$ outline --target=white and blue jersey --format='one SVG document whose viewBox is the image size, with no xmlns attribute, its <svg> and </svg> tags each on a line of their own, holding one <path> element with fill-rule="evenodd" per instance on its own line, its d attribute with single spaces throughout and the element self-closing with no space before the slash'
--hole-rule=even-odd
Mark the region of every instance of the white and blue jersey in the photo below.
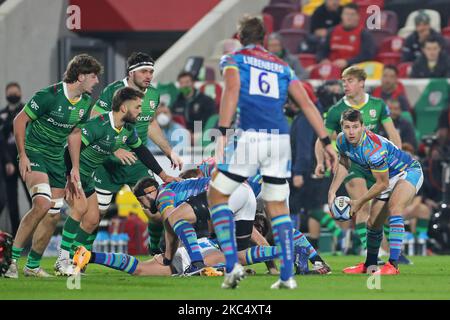
<svg viewBox="0 0 450 320">
<path fill-rule="evenodd" d="M 423 175 L 420 163 L 409 154 L 401 150 L 389 140 L 366 129 L 363 133 L 361 140 L 356 147 L 350 144 L 345 137 L 344 133 L 339 134 L 336 141 L 336 145 L 339 153 L 346 156 L 353 162 L 357 164 L 366 170 L 372 172 L 388 172 L 389 176 L 390 184 L 389 188 L 383 192 L 378 198 L 383 199 L 388 198 L 398 180 L 402 179 L 410 182 L 416 189 L 416 193 L 421 187 L 423 180 Z"/>
<path fill-rule="evenodd" d="M 239 70 L 240 80 L 240 88 L 236 121 L 237 127 L 245 131 L 251 129 L 257 130 L 266 129 L 269 133 L 272 129 L 279 130 L 280 134 L 289 134 L 289 126 L 283 111 L 283 107 L 287 101 L 288 95 L 288 88 L 291 82 L 298 79 L 293 71 L 288 64 L 259 45 L 249 45 L 237 51 L 224 56 L 221 60 L 220 64 L 220 68 L 223 73 L 227 68 L 233 68 Z"/>
</svg>

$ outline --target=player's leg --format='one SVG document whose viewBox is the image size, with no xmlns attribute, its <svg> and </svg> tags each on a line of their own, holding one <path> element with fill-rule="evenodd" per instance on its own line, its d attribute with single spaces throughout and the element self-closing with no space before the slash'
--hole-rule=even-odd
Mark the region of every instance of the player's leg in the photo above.
<svg viewBox="0 0 450 320">
<path fill-rule="evenodd" d="M 294 245 L 295 259 L 294 263 L 296 268 L 295 273 L 298 274 L 300 273 L 299 266 L 299 261 L 297 261 L 297 257 L 300 260 L 303 250 L 306 252 L 307 258 L 313 265 L 313 270 L 312 270 L 306 274 L 327 274 L 331 273 L 331 269 L 325 262 L 313 246 L 308 240 L 305 234 L 293 228 L 293 239 Z"/>
<path fill-rule="evenodd" d="M 31 237 L 39 223 L 48 211 L 53 206 L 52 199 L 52 195 L 47 173 L 36 171 L 31 171 L 26 174 L 25 179 L 28 188 L 32 199 L 32 206 L 22 219 L 15 237 L 12 249 L 12 257 L 13 261 L 10 266 L 8 271 L 5 273 L 5 277 L 14 278 L 18 278 L 17 264 L 26 243 Z"/>
</svg>

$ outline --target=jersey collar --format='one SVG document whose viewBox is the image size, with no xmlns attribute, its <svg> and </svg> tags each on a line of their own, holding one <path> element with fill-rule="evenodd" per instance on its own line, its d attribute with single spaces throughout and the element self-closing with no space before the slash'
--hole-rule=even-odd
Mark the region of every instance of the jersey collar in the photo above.
<svg viewBox="0 0 450 320">
<path fill-rule="evenodd" d="M 74 105 L 80 101 L 82 97 L 81 96 L 77 99 L 75 100 L 71 100 L 69 97 L 67 85 L 68 84 L 63 81 L 62 83 L 63 89 L 64 94 L 67 100 L 73 105 Z"/>
<path fill-rule="evenodd" d="M 119 129 L 118 130 L 115 126 L 113 115 L 113 113 L 111 110 L 108 114 L 110 121 L 110 122 L 112 129 L 113 129 L 118 133 L 120 133 L 122 131 L 123 127 Z"/>
<path fill-rule="evenodd" d="M 369 94 L 365 93 L 364 102 L 362 104 L 358 105 L 352 105 L 348 100 L 346 96 L 344 96 L 343 100 L 346 105 L 352 108 L 360 110 L 358 109 L 360 109 L 365 105 L 368 103 L 369 99 Z"/>
</svg>

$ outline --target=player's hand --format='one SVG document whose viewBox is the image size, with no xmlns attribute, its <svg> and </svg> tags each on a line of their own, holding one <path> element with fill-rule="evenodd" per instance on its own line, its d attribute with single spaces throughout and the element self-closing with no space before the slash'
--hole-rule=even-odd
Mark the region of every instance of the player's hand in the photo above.
<svg viewBox="0 0 450 320">
<path fill-rule="evenodd" d="M 71 169 L 69 180 L 70 178 L 71 189 L 74 195 L 79 199 L 81 196 L 82 188 L 82 184 L 80 178 L 79 169 L 74 167 L 72 170 Z"/>
<path fill-rule="evenodd" d="M 333 193 L 334 194 L 329 194 L 328 197 L 328 204 L 330 212 L 332 212 L 332 210 L 331 210 L 333 206 L 334 201 L 336 197 L 337 196 Z"/>
<path fill-rule="evenodd" d="M 300 189 L 304 184 L 304 179 L 302 175 L 296 175 L 295 177 L 294 175 L 292 182 L 294 187 Z"/>
<path fill-rule="evenodd" d="M 351 207 L 350 208 L 350 216 L 352 217 L 362 208 L 363 204 L 360 200 L 351 200 L 346 202 L 349 203 Z"/>
<path fill-rule="evenodd" d="M 163 181 L 163 182 L 167 183 L 177 181 L 182 181 L 182 179 L 178 177 L 175 177 L 168 175 L 163 171 L 159 174 L 159 176 Z"/>
<path fill-rule="evenodd" d="M 183 166 L 183 161 L 179 155 L 173 151 L 172 150 L 170 156 L 168 156 L 170 161 L 171 161 L 171 168 L 174 169 L 179 168 L 179 170 L 182 170 Z"/>
<path fill-rule="evenodd" d="M 278 270 L 275 268 L 270 268 L 267 272 L 267 274 L 272 275 L 278 275 L 280 274 Z"/>
<path fill-rule="evenodd" d="M 318 163 L 316 166 L 314 173 L 318 178 L 323 178 L 325 173 L 325 165 L 324 167 L 323 163 Z"/>
<path fill-rule="evenodd" d="M 15 167 L 13 163 L 7 163 L 5 167 L 6 174 L 7 176 L 11 176 L 13 175 L 15 171 Z"/>
<path fill-rule="evenodd" d="M 135 163 L 137 159 L 136 155 L 132 152 L 120 148 L 114 152 L 114 155 L 121 161 L 123 165 L 131 165 Z"/>
<path fill-rule="evenodd" d="M 324 149 L 325 160 L 327 169 L 331 169 L 332 173 L 334 174 L 336 171 L 338 163 L 338 157 L 336 152 L 331 144 L 328 144 Z"/>
<path fill-rule="evenodd" d="M 20 155 L 19 160 L 19 171 L 22 178 L 25 182 L 25 177 L 27 172 L 31 172 L 31 164 L 29 158 L 25 155 L 27 154 L 22 154 L 24 155 Z"/>
</svg>

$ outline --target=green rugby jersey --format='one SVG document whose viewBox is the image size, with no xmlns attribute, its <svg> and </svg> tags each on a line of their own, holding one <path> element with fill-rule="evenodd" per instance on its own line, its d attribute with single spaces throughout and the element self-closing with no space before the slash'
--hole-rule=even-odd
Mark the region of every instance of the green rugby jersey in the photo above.
<svg viewBox="0 0 450 320">
<path fill-rule="evenodd" d="M 160 97 L 159 93 L 157 89 L 150 85 L 144 93 L 144 97 L 142 101 L 142 109 L 141 113 L 138 118 L 135 126 L 138 134 L 143 144 L 147 144 L 148 131 L 148 127 L 150 122 L 153 118 L 160 101 Z M 125 79 L 113 82 L 106 87 L 102 92 L 99 98 L 94 107 L 94 110 L 99 113 L 103 113 L 111 111 L 112 106 L 112 102 L 113 96 L 116 91 L 120 89 L 128 86 L 127 79 Z"/>
<path fill-rule="evenodd" d="M 81 137 L 82 143 L 87 147 L 82 150 L 80 157 L 80 173 L 86 176 L 91 176 L 100 165 L 115 151 L 124 144 L 132 148 L 136 148 L 140 146 L 142 142 L 132 124 L 126 123 L 124 125 L 120 130 L 115 127 L 112 112 L 109 112 L 95 117 L 80 125 L 81 131 Z"/>
<path fill-rule="evenodd" d="M 339 133 L 342 131 L 340 122 L 342 113 L 348 109 L 353 108 L 359 110 L 362 115 L 364 125 L 370 130 L 378 134 L 380 129 L 381 125 L 392 120 L 390 117 L 390 112 L 388 107 L 382 99 L 376 98 L 366 94 L 364 102 L 360 105 L 351 105 L 348 100 L 344 97 L 328 110 L 325 122 L 325 126 L 329 134 L 334 132 Z"/>
<path fill-rule="evenodd" d="M 85 121 L 89 118 L 88 111 L 92 100 L 88 94 L 83 94 L 77 102 L 69 101 L 67 91 L 67 86 L 65 82 L 60 82 L 37 92 L 24 107 L 24 111 L 32 120 L 26 130 L 25 149 L 38 152 L 51 159 L 58 160 L 63 160 L 64 149 L 67 139 L 73 128 L 81 122 Z"/>
</svg>

